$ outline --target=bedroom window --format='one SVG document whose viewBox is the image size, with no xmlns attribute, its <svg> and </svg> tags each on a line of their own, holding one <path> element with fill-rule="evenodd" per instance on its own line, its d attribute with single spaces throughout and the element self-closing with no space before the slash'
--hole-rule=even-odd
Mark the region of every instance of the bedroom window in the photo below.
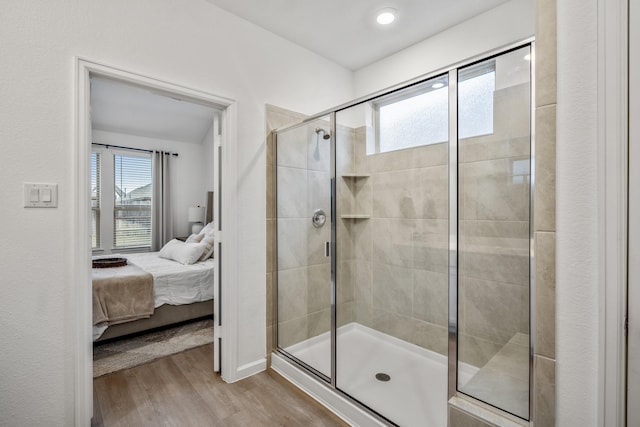
<svg viewBox="0 0 640 427">
<path fill-rule="evenodd" d="M 93 251 L 107 253 L 125 251 L 144 251 L 151 249 L 152 233 L 151 219 L 152 213 L 152 159 L 149 153 L 111 149 L 95 145 L 91 157 L 92 225 L 91 243 Z"/>
<path fill-rule="evenodd" d="M 114 228 L 113 232 L 114 242 L 114 247 L 120 248 L 139 247 L 151 247 L 151 217 L 152 207 L 151 203 L 152 191 L 152 161 L 150 157 L 114 155 L 114 175 L 115 179 L 114 192 Z"/>
<path fill-rule="evenodd" d="M 100 248 L 100 172 L 100 154 L 95 152 L 91 153 L 91 198 L 92 220 L 92 249 Z"/>
</svg>

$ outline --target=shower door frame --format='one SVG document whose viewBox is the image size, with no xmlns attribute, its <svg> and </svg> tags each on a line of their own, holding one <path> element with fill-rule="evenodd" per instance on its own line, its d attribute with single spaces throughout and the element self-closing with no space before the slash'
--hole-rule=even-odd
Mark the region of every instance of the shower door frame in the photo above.
<svg viewBox="0 0 640 427">
<path fill-rule="evenodd" d="M 274 291 L 274 336 L 275 352 L 307 373 L 325 387 L 354 404 L 384 424 L 393 422 L 337 387 L 336 382 L 336 329 L 337 325 L 336 310 L 336 267 L 337 263 L 336 242 L 337 205 L 336 198 L 336 113 L 357 105 L 397 92 L 422 83 L 437 76 L 447 75 L 449 88 L 449 130 L 448 153 L 449 181 L 448 185 L 449 205 L 449 262 L 448 284 L 449 288 L 448 305 L 448 382 L 447 398 L 461 398 L 482 407 L 497 410 L 506 417 L 518 421 L 524 420 L 498 407 L 477 399 L 458 390 L 457 366 L 458 344 L 458 203 L 458 134 L 457 100 L 458 70 L 464 67 L 499 56 L 529 45 L 531 57 L 535 58 L 535 38 L 531 37 L 517 42 L 502 46 L 471 58 L 431 72 L 311 116 L 297 124 L 274 130 L 274 170 L 277 171 L 277 143 L 278 133 L 308 125 L 319 118 L 330 117 L 331 133 L 330 143 L 331 147 L 330 169 L 331 231 L 330 251 L 331 263 L 331 331 L 331 374 L 330 378 L 280 348 L 278 344 L 278 276 L 277 260 L 278 248 L 277 219 L 274 245 L 276 260 Z M 527 421 L 532 421 L 534 405 L 535 302 L 535 250 L 534 227 L 535 177 L 535 62 L 533 58 L 530 66 L 530 145 L 529 230 L 529 417 Z M 274 195 L 276 201 L 278 188 L 276 172 Z"/>
</svg>

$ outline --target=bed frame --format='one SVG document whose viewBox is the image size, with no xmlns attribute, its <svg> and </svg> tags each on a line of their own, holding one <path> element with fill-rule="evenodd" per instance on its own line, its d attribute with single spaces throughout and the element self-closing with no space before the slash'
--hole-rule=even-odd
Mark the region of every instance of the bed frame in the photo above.
<svg viewBox="0 0 640 427">
<path fill-rule="evenodd" d="M 130 322 L 109 326 L 105 331 L 94 343 L 112 339 L 177 323 L 200 318 L 213 316 L 213 299 L 190 304 L 180 305 L 174 305 L 164 304 L 156 308 L 153 315 L 151 317 Z"/>
</svg>

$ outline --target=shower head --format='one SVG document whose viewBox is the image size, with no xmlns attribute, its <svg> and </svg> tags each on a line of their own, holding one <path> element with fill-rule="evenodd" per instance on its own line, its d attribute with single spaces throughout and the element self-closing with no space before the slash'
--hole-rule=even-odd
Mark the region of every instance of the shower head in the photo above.
<svg viewBox="0 0 640 427">
<path fill-rule="evenodd" d="M 318 127 L 315 130 L 316 134 L 324 133 L 323 134 L 323 139 L 328 140 L 326 139 L 330 139 L 330 133 L 328 133 L 325 129 Z"/>
</svg>

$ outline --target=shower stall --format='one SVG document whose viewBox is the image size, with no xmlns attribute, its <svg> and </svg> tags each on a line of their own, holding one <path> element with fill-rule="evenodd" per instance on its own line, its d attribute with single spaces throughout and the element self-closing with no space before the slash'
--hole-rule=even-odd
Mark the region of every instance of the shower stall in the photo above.
<svg viewBox="0 0 640 427">
<path fill-rule="evenodd" d="M 278 371 L 294 370 L 382 424 L 437 427 L 447 425 L 447 401 L 454 396 L 494 407 L 518 419 L 529 420 L 533 341 L 531 330 L 533 279 L 531 234 L 533 181 L 532 94 L 532 44 L 523 44 L 502 52 L 450 68 L 397 88 L 357 101 L 276 132 L 274 168 L 276 179 L 276 245 L 275 328 L 273 365 Z"/>
</svg>

